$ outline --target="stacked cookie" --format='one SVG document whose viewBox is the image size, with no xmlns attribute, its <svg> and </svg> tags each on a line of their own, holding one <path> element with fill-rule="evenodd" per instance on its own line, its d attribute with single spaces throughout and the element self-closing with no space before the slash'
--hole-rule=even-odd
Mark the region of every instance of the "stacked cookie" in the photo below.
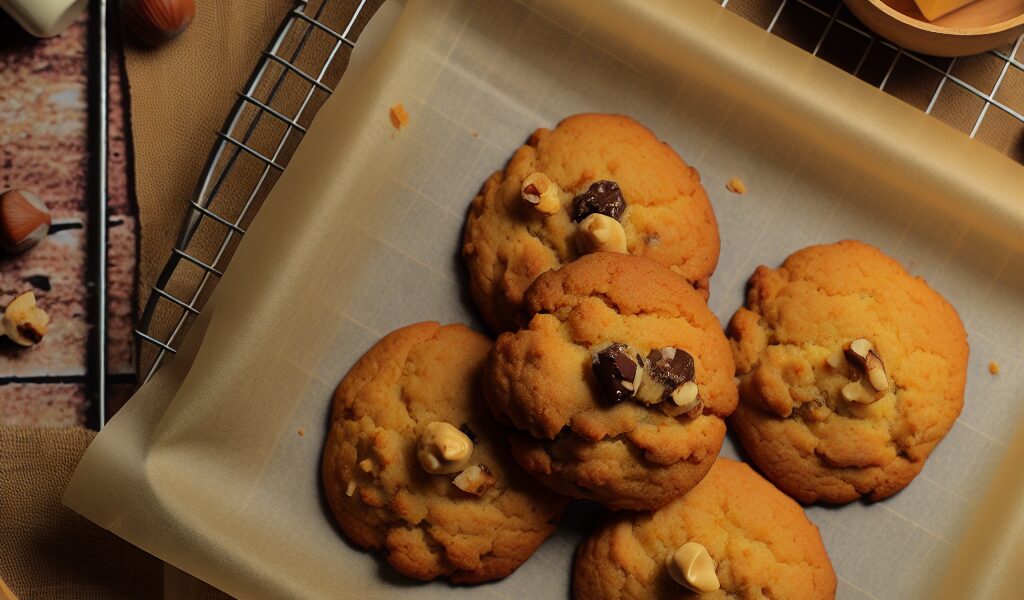
<svg viewBox="0 0 1024 600">
<path fill-rule="evenodd" d="M 955 419 L 962 404 L 967 342 L 954 310 L 932 290 L 874 249 L 854 241 L 799 251 L 777 272 L 761 266 L 752 278 L 747 303 L 730 322 L 730 341 L 706 303 L 719 252 L 718 226 L 697 172 L 641 124 L 622 116 L 578 115 L 534 133 L 503 170 L 490 177 L 469 210 L 463 243 L 471 293 L 496 342 L 459 325 L 417 324 L 387 335 L 354 366 L 337 390 L 323 467 L 328 499 L 343 530 L 359 546 L 386 549 L 389 563 L 412 578 L 478 582 L 505 577 L 551 534 L 569 497 L 594 501 L 614 511 L 580 548 L 572 585 L 576 598 L 661 598 L 690 592 L 735 597 L 832 598 L 837 581 L 817 530 L 793 500 L 843 502 L 862 496 L 881 499 L 907 484 Z M 718 457 L 729 422 L 752 460 L 776 487 L 742 464 Z"/>
</svg>

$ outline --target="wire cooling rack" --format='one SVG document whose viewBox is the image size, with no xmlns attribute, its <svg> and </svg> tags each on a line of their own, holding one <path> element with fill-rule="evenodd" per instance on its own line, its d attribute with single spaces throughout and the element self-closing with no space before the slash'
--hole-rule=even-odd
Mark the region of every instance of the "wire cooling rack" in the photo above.
<svg viewBox="0 0 1024 600">
<path fill-rule="evenodd" d="M 240 238 L 289 161 L 307 127 L 332 90 L 331 81 L 336 81 L 354 45 L 358 31 L 373 11 L 366 10 L 367 0 L 356 3 L 327 0 L 301 0 L 285 17 L 270 47 L 266 50 L 246 86 L 239 96 L 208 160 L 174 248 L 148 298 L 136 334 L 146 344 L 140 344 L 140 365 L 148 365 L 146 381 L 175 351 L 225 269 Z"/>
<path fill-rule="evenodd" d="M 276 181 L 317 110 L 331 92 L 329 75 L 354 46 L 356 29 L 371 15 L 363 0 L 348 14 L 332 14 L 331 8 L 344 3 L 330 0 L 303 0 L 289 13 L 237 102 L 211 154 L 176 245 L 148 299 L 136 334 L 142 340 L 139 365 L 149 365 L 146 380 L 173 354 L 227 266 L 239 238 Z M 1024 106 L 1016 106 L 1002 94 L 1008 81 L 1019 79 L 1024 90 L 1024 65 L 1018 60 L 1022 42 L 969 59 L 940 59 L 911 53 L 871 34 L 838 0 L 713 0 L 778 36 L 941 119 L 1021 160 L 1024 132 Z M 1014 119 L 1019 129 L 1000 127 L 1011 132 L 1012 141 L 985 138 L 987 121 Z M 161 311 L 170 311 L 171 318 L 154 319 Z M 163 331 L 156 328 L 155 322 L 170 323 Z"/>
</svg>

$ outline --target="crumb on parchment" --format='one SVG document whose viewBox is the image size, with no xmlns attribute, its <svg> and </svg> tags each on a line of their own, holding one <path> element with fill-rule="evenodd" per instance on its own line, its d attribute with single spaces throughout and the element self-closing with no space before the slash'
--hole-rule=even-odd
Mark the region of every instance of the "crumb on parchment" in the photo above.
<svg viewBox="0 0 1024 600">
<path fill-rule="evenodd" d="M 747 188 L 743 181 L 738 177 L 734 176 L 728 180 L 725 187 L 729 191 L 741 195 L 746 193 Z"/>
<path fill-rule="evenodd" d="M 301 429 L 301 428 L 297 430 L 297 434 L 301 437 L 304 436 L 304 429 Z"/>
<path fill-rule="evenodd" d="M 478 138 L 480 133 L 475 130 L 470 130 L 470 135 L 474 138 Z"/>
<path fill-rule="evenodd" d="M 988 365 L 988 369 L 990 374 L 994 375 L 998 375 L 1000 371 L 1000 367 L 998 363 L 994 361 L 990 361 Z"/>
<path fill-rule="evenodd" d="M 392 125 L 395 130 L 401 130 L 409 121 L 409 115 L 401 102 L 398 102 L 389 109 L 389 117 Z"/>
</svg>

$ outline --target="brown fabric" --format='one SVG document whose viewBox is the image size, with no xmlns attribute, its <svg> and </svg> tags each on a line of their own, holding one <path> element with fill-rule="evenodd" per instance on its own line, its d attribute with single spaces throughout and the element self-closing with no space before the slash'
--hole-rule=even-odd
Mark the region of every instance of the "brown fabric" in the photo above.
<svg viewBox="0 0 1024 600">
<path fill-rule="evenodd" d="M 156 598 L 160 596 L 161 564 L 158 560 L 90 522 L 60 504 L 63 491 L 81 455 L 96 433 L 81 428 L 45 429 L 0 426 L 0 576 L 20 600 L 43 599 L 105 600 L 113 598 Z"/>
</svg>

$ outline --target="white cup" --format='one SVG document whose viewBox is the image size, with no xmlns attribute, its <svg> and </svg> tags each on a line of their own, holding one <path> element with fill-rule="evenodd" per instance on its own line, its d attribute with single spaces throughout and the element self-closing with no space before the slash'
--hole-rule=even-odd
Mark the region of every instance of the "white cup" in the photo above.
<svg viewBox="0 0 1024 600">
<path fill-rule="evenodd" d="M 16 21 L 26 30 L 33 35 L 41 38 L 52 37 L 61 33 L 71 25 L 86 8 L 88 0 L 0 0 L 0 6 Z"/>
</svg>

